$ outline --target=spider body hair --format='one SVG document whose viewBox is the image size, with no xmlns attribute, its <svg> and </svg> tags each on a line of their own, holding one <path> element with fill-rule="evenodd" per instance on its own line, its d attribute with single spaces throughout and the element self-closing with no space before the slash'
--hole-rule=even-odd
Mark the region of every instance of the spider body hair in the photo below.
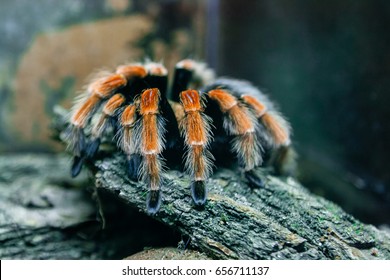
<svg viewBox="0 0 390 280">
<path fill-rule="evenodd" d="M 92 80 L 87 88 L 86 93 L 77 98 L 75 104 L 71 110 L 70 124 L 65 131 L 64 139 L 68 142 L 68 149 L 72 151 L 74 155 L 71 171 L 72 178 L 76 176 L 80 173 L 83 164 L 86 159 L 94 156 L 98 149 L 100 144 L 100 138 L 94 139 L 91 143 L 87 143 L 86 138 L 84 133 L 84 129 L 89 122 L 94 114 L 102 103 L 109 98 L 117 91 L 135 80 L 144 78 L 147 74 L 146 68 L 138 64 L 131 65 L 124 65 L 118 66 L 115 73 L 111 73 L 104 75 L 100 74 L 100 76 Z"/>
<path fill-rule="evenodd" d="M 73 153 L 72 176 L 77 176 L 85 161 L 93 160 L 99 151 L 100 144 L 111 134 L 118 147 L 126 155 L 128 177 L 133 180 L 142 180 L 148 187 L 149 191 L 146 201 L 146 209 L 149 214 L 155 214 L 159 210 L 162 200 L 162 186 L 167 184 L 164 173 L 167 168 L 183 168 L 191 179 L 190 188 L 193 201 L 196 206 L 205 205 L 207 198 L 207 181 L 214 169 L 223 164 L 230 165 L 237 161 L 250 185 L 254 187 L 262 187 L 265 183 L 255 169 L 267 164 L 272 165 L 278 174 L 286 171 L 286 162 L 291 161 L 293 150 L 291 146 L 291 127 L 269 98 L 249 82 L 226 78 L 214 79 L 214 72 L 206 64 L 187 59 L 176 64 L 172 84 L 168 85 L 168 72 L 162 64 L 149 61 L 142 64 L 132 64 L 119 66 L 114 73 L 106 73 L 92 80 L 86 89 L 86 93 L 78 99 L 72 109 L 68 127 L 65 132 L 68 148 Z"/>
<path fill-rule="evenodd" d="M 219 78 L 205 89 L 206 91 L 212 88 L 216 88 L 228 90 L 235 96 L 241 100 L 244 105 L 249 109 L 258 121 L 257 132 L 258 137 L 263 147 L 263 158 L 266 163 L 273 166 L 274 170 L 277 175 L 292 175 L 295 171 L 296 154 L 294 150 L 291 146 L 291 127 L 288 122 L 277 109 L 273 102 L 263 93 L 256 87 L 247 81 L 238 80 L 229 78 Z"/>
<path fill-rule="evenodd" d="M 208 91 L 207 96 L 215 102 L 217 102 L 223 115 L 223 126 L 228 135 L 233 135 L 232 144 L 232 149 L 237 156 L 239 161 L 246 172 L 256 167 L 261 165 L 263 161 L 262 156 L 262 147 L 260 141 L 258 141 L 257 136 L 258 124 L 253 116 L 243 104 L 228 91 L 220 89 L 216 89 Z"/>
<path fill-rule="evenodd" d="M 179 124 L 185 141 L 186 150 L 184 167 L 186 171 L 193 179 L 191 186 L 191 193 L 195 204 L 199 206 L 204 204 L 206 200 L 207 194 L 205 182 L 210 175 L 212 170 L 212 162 L 214 158 L 208 150 L 211 139 L 211 126 L 210 128 L 211 119 L 203 113 L 203 108 L 201 98 L 196 90 L 187 90 L 180 93 L 180 100 L 184 110 L 184 116 Z"/>
<path fill-rule="evenodd" d="M 161 116 L 159 109 L 160 94 L 159 89 L 154 88 L 143 91 L 140 97 L 140 108 L 139 110 L 140 118 L 136 125 L 134 133 L 134 141 L 140 143 L 139 147 L 137 151 L 142 157 L 141 164 L 139 170 L 139 176 L 148 186 L 151 192 L 147 200 L 147 205 L 149 213 L 154 214 L 159 208 L 161 201 L 160 185 L 162 180 L 161 176 L 163 172 L 164 165 L 161 155 L 165 145 L 165 140 L 164 135 L 165 131 L 164 126 L 164 120 Z"/>
</svg>

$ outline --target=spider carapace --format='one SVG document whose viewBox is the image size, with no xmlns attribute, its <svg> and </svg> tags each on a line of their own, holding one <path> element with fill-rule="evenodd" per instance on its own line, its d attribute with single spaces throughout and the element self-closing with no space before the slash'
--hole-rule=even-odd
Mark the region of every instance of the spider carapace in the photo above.
<svg viewBox="0 0 390 280">
<path fill-rule="evenodd" d="M 147 184 L 149 188 L 146 204 L 148 213 L 153 214 L 157 212 L 161 203 L 161 187 L 164 183 L 164 169 L 182 167 L 191 179 L 190 190 L 195 205 L 205 205 L 207 196 L 206 183 L 214 168 L 223 164 L 237 162 L 250 186 L 261 187 L 264 183 L 256 171 L 257 167 L 272 166 L 275 172 L 280 174 L 288 171 L 287 164 L 288 155 L 292 153 L 290 137 L 291 131 L 289 124 L 267 96 L 249 82 L 227 78 L 214 78 L 214 72 L 203 63 L 188 59 L 177 62 L 171 84 L 168 83 L 168 71 L 162 64 L 153 62 L 138 63 L 119 66 L 114 73 L 106 72 L 98 74 L 88 85 L 84 93 L 76 101 L 71 111 L 69 126 L 64 133 L 68 146 L 74 156 L 71 171 L 73 177 L 78 175 L 85 160 L 93 160 L 99 149 L 102 137 L 110 136 L 127 158 L 127 174 L 131 180 L 141 180 Z"/>
</svg>

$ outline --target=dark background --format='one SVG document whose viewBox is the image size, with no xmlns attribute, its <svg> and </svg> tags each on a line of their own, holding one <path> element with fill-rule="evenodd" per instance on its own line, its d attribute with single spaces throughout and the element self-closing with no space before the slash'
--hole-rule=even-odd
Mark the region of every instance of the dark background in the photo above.
<svg viewBox="0 0 390 280">
<path fill-rule="evenodd" d="M 280 104 L 282 110 L 291 122 L 294 130 L 294 142 L 300 154 L 300 179 L 308 188 L 340 203 L 346 209 L 368 222 L 378 223 L 389 222 L 390 174 L 388 160 L 390 156 L 390 109 L 390 78 L 390 1 L 287 1 L 257 1 L 243 0 L 239 1 L 219 1 L 218 51 L 208 44 L 209 60 L 215 64 L 219 74 L 247 79 L 258 85 Z"/>
</svg>

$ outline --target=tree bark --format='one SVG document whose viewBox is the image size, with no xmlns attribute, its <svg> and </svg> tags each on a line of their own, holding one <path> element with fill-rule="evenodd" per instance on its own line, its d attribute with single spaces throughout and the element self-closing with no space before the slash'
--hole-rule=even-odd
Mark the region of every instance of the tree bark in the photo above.
<svg viewBox="0 0 390 280">
<path fill-rule="evenodd" d="M 95 204 L 85 190 L 69 179 L 70 159 L 59 156 L 49 157 L 43 156 L 0 157 L 0 228 L 0 258 L 54 258 L 58 259 L 77 258 L 95 259 L 124 257 L 141 250 L 139 243 L 147 234 L 151 246 L 163 246 L 157 242 L 167 240 L 173 233 L 166 233 L 168 227 L 183 239 L 179 247 L 196 249 L 203 255 L 216 259 L 390 259 L 390 234 L 373 226 L 364 224 L 357 220 L 333 203 L 311 193 L 293 178 L 274 177 L 266 169 L 257 169 L 258 173 L 266 183 L 264 188 L 250 189 L 239 170 L 219 169 L 207 183 L 209 193 L 207 204 L 202 208 L 195 207 L 190 196 L 189 177 L 176 170 L 168 170 L 165 175 L 167 184 L 162 186 L 163 202 L 159 212 L 151 217 L 146 214 L 145 204 L 147 189 L 144 183 L 132 181 L 127 177 L 125 156 L 115 150 L 102 152 L 96 160 L 87 163 L 87 167 L 91 172 L 93 194 L 97 194 L 99 205 Z M 121 229 L 111 227 L 116 234 L 107 235 L 105 239 L 86 238 L 85 232 L 91 232 L 90 223 L 96 223 L 96 211 L 101 212 L 106 224 L 127 225 Z M 55 130 L 59 132 L 65 127 L 64 119 L 60 116 L 54 124 Z M 108 254 L 115 242 L 117 248 L 127 249 L 120 254 Z M 107 215 L 107 209 L 121 205 L 120 210 L 111 215 Z M 181 238 L 174 238 L 172 242 L 164 245 L 177 246 Z"/>
<path fill-rule="evenodd" d="M 104 255 L 93 239 L 87 237 L 87 232 L 96 223 L 95 214 L 95 206 L 89 194 L 81 188 L 85 183 L 86 175 L 74 181 L 69 178 L 67 166 L 70 160 L 63 156 L 53 156 L 41 154 L 33 154 L 29 155 L 0 155 L 0 259 L 100 259 Z"/>
<path fill-rule="evenodd" d="M 166 178 L 169 183 L 163 187 L 163 203 L 161 209 L 153 218 L 175 229 L 191 238 L 191 246 L 211 257 L 218 259 L 390 259 L 390 235 L 370 225 L 363 224 L 345 212 L 338 205 L 310 193 L 293 178 L 284 178 L 272 176 L 264 170 L 259 170 L 266 181 L 265 187 L 260 189 L 250 189 L 237 170 L 220 169 L 207 184 L 209 192 L 207 205 L 202 209 L 197 209 L 192 203 L 188 186 L 191 181 L 179 171 L 167 171 Z M 94 163 L 96 186 L 99 191 L 111 193 L 126 203 L 129 207 L 145 213 L 145 199 L 147 190 L 142 182 L 135 182 L 127 179 L 124 157 L 118 152 Z"/>
</svg>

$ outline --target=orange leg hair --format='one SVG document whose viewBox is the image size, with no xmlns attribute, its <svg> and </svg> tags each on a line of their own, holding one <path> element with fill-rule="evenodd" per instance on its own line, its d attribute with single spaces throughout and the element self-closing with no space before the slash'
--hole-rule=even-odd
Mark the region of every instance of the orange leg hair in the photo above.
<svg viewBox="0 0 390 280">
<path fill-rule="evenodd" d="M 104 132 L 110 124 L 110 120 L 114 117 L 115 112 L 122 106 L 125 101 L 125 97 L 121 94 L 115 94 L 108 100 L 104 107 L 100 117 L 98 121 L 93 126 L 91 134 L 92 134 L 91 141 L 86 145 L 85 152 L 87 158 L 91 158 L 95 155 L 99 148 L 100 144 L 100 139 Z"/>
<path fill-rule="evenodd" d="M 187 90 L 180 93 L 180 99 L 184 111 L 184 115 L 180 123 L 181 131 L 184 137 L 187 150 L 185 165 L 185 169 L 193 178 L 193 182 L 191 185 L 192 196 L 196 205 L 202 205 L 205 203 L 207 194 L 204 181 L 209 177 L 212 167 L 212 155 L 207 149 L 208 146 L 211 139 L 210 130 L 210 119 L 202 113 L 203 110 L 199 94 L 196 90 Z"/>
<path fill-rule="evenodd" d="M 120 117 L 120 124 L 122 129 L 121 134 L 119 141 L 119 145 L 128 157 L 135 153 L 135 144 L 134 142 L 132 133 L 133 127 L 136 121 L 136 107 L 135 103 L 130 105 L 126 106 Z"/>
<path fill-rule="evenodd" d="M 69 126 L 64 133 L 65 140 L 68 144 L 68 149 L 72 151 L 74 155 L 71 171 L 73 177 L 77 176 L 80 172 L 85 158 L 96 150 L 99 144 L 99 141 L 94 141 L 91 143 L 87 144 L 83 130 L 101 103 L 112 96 L 112 94 L 120 88 L 126 85 L 134 79 L 143 78 L 147 75 L 147 70 L 142 65 L 131 65 L 119 66 L 114 74 L 109 74 L 100 78 L 98 78 L 91 82 L 87 89 L 87 92 L 78 99 L 71 111 L 70 125 Z"/>
<path fill-rule="evenodd" d="M 256 116 L 266 129 L 265 133 L 268 133 L 272 139 L 272 144 L 274 147 L 272 155 L 269 163 L 274 167 L 276 174 L 293 175 L 296 169 L 296 154 L 294 150 L 291 146 L 291 128 L 287 121 L 275 110 L 268 110 L 268 108 L 255 97 L 248 95 L 242 95 L 241 97 L 245 104 L 246 104 L 254 111 Z"/>
<path fill-rule="evenodd" d="M 243 165 L 245 171 L 253 170 L 253 168 L 262 164 L 262 147 L 257 138 L 256 132 L 258 129 L 258 125 L 256 121 L 255 116 L 232 95 L 228 91 L 220 89 L 214 89 L 207 93 L 210 99 L 216 101 L 220 109 L 225 115 L 223 125 L 228 134 L 235 136 L 233 140 L 233 151 L 237 154 L 240 161 Z"/>
<path fill-rule="evenodd" d="M 93 139 L 96 139 L 101 137 L 107 127 L 109 118 L 114 116 L 115 111 L 121 107 L 125 101 L 125 97 L 121 94 L 115 94 L 108 100 L 103 109 L 102 114 L 98 121 L 99 122 L 96 122 L 92 129 L 92 135 Z"/>
<path fill-rule="evenodd" d="M 156 88 L 144 90 L 140 97 L 139 107 L 140 121 L 136 129 L 136 138 L 140 144 L 140 153 L 142 156 L 142 162 L 140 172 L 142 179 L 146 181 L 150 189 L 149 196 L 147 200 L 147 208 L 149 213 L 153 214 L 158 211 L 161 201 L 160 189 L 161 179 L 162 179 L 160 175 L 163 170 L 163 166 L 160 154 L 164 148 L 164 139 L 163 135 L 164 131 L 163 126 L 163 121 L 160 115 L 159 109 L 160 91 Z"/>
<path fill-rule="evenodd" d="M 262 103 L 254 97 L 249 95 L 242 95 L 241 97 L 248 106 L 253 109 L 257 117 L 261 122 L 270 134 L 273 139 L 274 144 L 278 147 L 281 146 L 286 146 L 290 145 L 291 140 L 290 139 L 290 128 L 287 122 L 275 111 L 268 111 L 268 108 Z"/>
<path fill-rule="evenodd" d="M 98 79 L 89 85 L 87 93 L 89 97 L 83 102 L 79 105 L 77 104 L 71 119 L 71 123 L 75 126 L 80 128 L 84 128 L 86 124 L 94 112 L 101 103 L 105 99 L 109 98 L 114 91 L 126 85 L 127 81 L 123 75 L 118 74 L 114 74 Z"/>
<path fill-rule="evenodd" d="M 117 68 L 116 73 L 112 74 L 96 79 L 88 86 L 86 94 L 80 98 L 78 100 L 71 110 L 70 126 L 65 133 L 65 137 L 68 143 L 68 149 L 72 150 L 74 155 L 79 158 L 83 157 L 86 146 L 86 142 L 83 129 L 91 118 L 94 113 L 102 102 L 111 96 L 115 91 L 124 86 L 130 81 L 134 79 L 142 78 L 147 75 L 147 71 L 143 66 L 137 65 L 124 65 Z"/>
<path fill-rule="evenodd" d="M 88 98 L 83 102 L 75 107 L 72 115 L 71 122 L 76 127 L 84 128 L 87 122 L 94 111 L 102 101 L 108 98 L 118 89 L 126 85 L 130 81 L 137 78 L 144 78 L 147 74 L 147 70 L 143 66 L 137 65 L 125 65 L 118 67 L 115 74 L 111 74 L 105 77 L 97 79 L 90 84 L 87 90 Z"/>
</svg>

